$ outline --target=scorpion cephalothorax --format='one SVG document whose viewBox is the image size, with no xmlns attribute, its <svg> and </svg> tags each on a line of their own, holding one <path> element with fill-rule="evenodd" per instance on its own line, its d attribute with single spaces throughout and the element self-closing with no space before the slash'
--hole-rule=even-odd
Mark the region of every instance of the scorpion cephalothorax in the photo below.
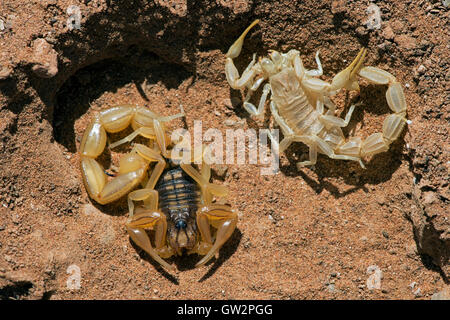
<svg viewBox="0 0 450 320">
<path fill-rule="evenodd" d="M 363 67 L 363 62 L 367 51 L 363 48 L 352 63 L 333 78 L 331 84 L 316 77 L 323 75 L 322 66 L 317 52 L 315 58 L 318 68 L 314 70 L 308 70 L 304 67 L 298 50 L 291 50 L 285 54 L 271 49 L 269 56 L 256 61 L 256 54 L 253 55 L 253 59 L 240 76 L 234 64 L 233 59 L 239 56 L 246 35 L 260 20 L 256 20 L 248 27 L 229 49 L 225 66 L 226 77 L 231 87 L 235 89 L 248 89 L 243 105 L 250 114 L 257 117 L 263 115 L 266 101 L 271 92 L 270 109 L 275 121 L 280 127 L 284 137 L 280 144 L 269 134 L 273 144 L 281 153 L 293 142 L 301 142 L 309 146 L 309 160 L 297 163 L 298 167 L 315 164 L 318 152 L 325 154 L 331 158 L 358 161 L 363 168 L 362 157 L 371 156 L 388 150 L 391 143 L 399 137 L 406 122 L 406 101 L 401 85 L 392 74 L 378 68 L 369 66 Z M 359 90 L 358 76 L 374 84 L 388 85 L 386 96 L 387 102 L 393 113 L 384 120 L 382 133 L 375 133 L 363 140 L 358 137 L 345 138 L 341 128 L 348 125 L 356 105 L 350 107 L 344 119 L 335 116 L 336 107 L 330 98 L 343 88 L 350 90 Z M 258 107 L 250 103 L 251 96 L 266 80 Z"/>
<path fill-rule="evenodd" d="M 161 258 L 168 258 L 175 254 L 181 254 L 185 248 L 189 253 L 197 253 L 204 256 L 195 266 L 201 266 L 210 260 L 233 233 L 237 222 L 237 214 L 228 205 L 215 203 L 212 198 L 226 196 L 227 188 L 209 182 L 211 174 L 210 166 L 204 158 L 205 150 L 202 154 L 201 167 L 199 171 L 189 163 L 180 162 L 178 166 L 167 168 L 166 158 L 172 163 L 186 158 L 172 158 L 170 148 L 171 142 L 166 133 L 164 123 L 173 119 L 184 116 L 184 112 L 171 116 L 163 117 L 143 107 L 123 105 L 109 108 L 100 112 L 87 127 L 80 145 L 81 172 L 86 189 L 92 199 L 101 204 L 109 203 L 127 195 L 128 199 L 129 217 L 126 228 L 132 240 L 165 268 L 172 269 L 174 268 Z M 129 142 L 139 135 L 149 139 L 149 146 L 135 143 L 130 153 L 121 156 L 117 175 L 110 179 L 96 159 L 103 151 L 106 145 L 106 133 L 119 132 L 131 125 L 135 131 L 128 136 L 108 146 L 111 148 Z M 146 231 L 153 230 L 155 235 L 154 247 Z M 142 188 L 133 191 L 141 183 Z M 134 201 L 142 203 L 135 207 Z"/>
</svg>

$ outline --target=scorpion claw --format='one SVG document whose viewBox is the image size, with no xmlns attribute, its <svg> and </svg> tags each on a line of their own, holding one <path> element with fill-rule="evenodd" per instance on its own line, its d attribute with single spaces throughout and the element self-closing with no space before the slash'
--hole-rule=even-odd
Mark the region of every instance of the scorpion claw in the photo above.
<svg viewBox="0 0 450 320">
<path fill-rule="evenodd" d="M 355 90 L 359 91 L 359 86 L 357 82 L 356 76 L 361 68 L 367 51 L 364 47 L 359 52 L 357 56 L 348 67 L 340 72 L 334 77 L 332 81 L 331 88 L 334 92 L 342 88 L 346 88 L 348 90 Z"/>
<path fill-rule="evenodd" d="M 232 59 L 237 57 L 240 54 L 244 40 L 244 39 L 247 34 L 255 25 L 259 23 L 260 19 L 256 19 L 250 26 L 246 28 L 246 29 L 241 35 L 234 43 L 229 49 L 227 53 L 227 57 Z"/>
</svg>

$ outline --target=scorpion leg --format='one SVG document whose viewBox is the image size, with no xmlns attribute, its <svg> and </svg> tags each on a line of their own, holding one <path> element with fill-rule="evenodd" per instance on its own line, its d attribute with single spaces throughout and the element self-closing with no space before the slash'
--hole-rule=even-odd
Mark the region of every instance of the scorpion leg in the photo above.
<svg viewBox="0 0 450 320">
<path fill-rule="evenodd" d="M 298 51 L 294 50 L 292 55 L 293 57 L 292 61 L 294 68 L 295 73 L 299 80 L 300 78 L 300 80 L 304 77 L 306 70 L 304 67 L 304 66 Z"/>
<path fill-rule="evenodd" d="M 162 117 L 145 108 L 137 108 L 134 112 L 132 120 L 133 122 L 133 127 L 137 127 L 135 131 L 129 135 L 122 139 L 111 144 L 110 143 L 110 148 L 113 148 L 124 143 L 130 142 L 139 135 L 143 136 L 143 137 L 156 140 L 159 147 L 163 155 L 167 155 L 167 146 L 170 142 L 166 136 L 164 127 L 162 122 L 167 122 L 175 119 L 181 117 L 186 116 L 183 109 L 180 105 L 181 112 L 177 114 L 169 116 Z"/>
<path fill-rule="evenodd" d="M 356 105 L 351 105 L 351 106 L 345 117 L 345 119 L 342 119 L 338 117 L 326 114 L 319 117 L 319 119 L 329 126 L 346 127 L 350 121 L 351 117 Z"/>
<path fill-rule="evenodd" d="M 135 144 L 134 148 L 139 155 L 145 159 L 150 162 L 157 162 L 156 166 L 155 166 L 151 175 L 146 184 L 145 189 L 152 189 L 154 188 L 166 165 L 166 163 L 164 159 L 159 152 L 140 144 Z"/>
<path fill-rule="evenodd" d="M 331 146 L 327 144 L 327 142 L 320 138 L 316 136 L 307 136 L 309 137 L 301 136 L 296 136 L 294 141 L 299 141 L 309 145 L 311 149 L 312 144 L 316 146 L 317 150 L 323 153 L 329 157 L 333 159 L 349 160 L 356 161 L 360 164 L 362 168 L 366 168 L 362 162 L 361 158 L 357 156 L 352 156 L 339 154 L 335 154 L 335 153 L 331 147 Z M 308 140 L 304 139 L 307 138 Z"/>
<path fill-rule="evenodd" d="M 335 104 L 331 101 L 329 97 L 326 96 L 322 99 L 324 99 L 324 105 L 328 108 L 328 112 L 327 110 L 326 115 L 334 115 L 335 113 L 336 108 Z"/>
<path fill-rule="evenodd" d="M 317 160 L 317 147 L 315 144 L 311 144 L 307 147 L 309 147 L 309 160 L 300 162 L 299 161 L 296 165 L 298 170 L 305 166 L 311 166 L 316 164 Z"/>
<path fill-rule="evenodd" d="M 146 138 L 152 139 L 156 139 L 155 129 L 151 128 L 145 127 L 141 127 L 137 129 L 134 132 L 127 136 L 122 139 L 110 144 L 109 147 L 110 149 L 117 147 L 117 146 L 125 143 L 130 142 L 134 139 L 139 135 L 140 135 Z"/>
<path fill-rule="evenodd" d="M 319 58 L 319 49 L 316 53 L 315 58 L 318 68 L 317 70 L 310 70 L 306 71 L 306 74 L 310 76 L 319 76 L 323 75 L 323 70 L 321 62 Z"/>
<path fill-rule="evenodd" d="M 301 142 L 305 144 L 309 147 L 309 160 L 300 162 L 297 163 L 297 168 L 300 170 L 301 167 L 315 165 L 317 161 L 317 156 L 318 150 L 317 145 L 313 139 L 312 141 L 310 136 L 291 135 L 285 139 L 288 139 L 290 145 L 293 142 Z M 282 144 L 284 141 L 283 139 Z"/>
<path fill-rule="evenodd" d="M 227 205 L 214 204 L 207 206 L 205 206 L 197 212 L 197 224 L 202 240 L 194 251 L 200 254 L 206 254 L 196 265 L 196 267 L 202 266 L 209 261 L 229 238 L 232 234 L 237 224 L 237 213 Z M 217 231 L 214 244 L 211 233 L 210 226 L 212 226 L 217 229 Z"/>
<path fill-rule="evenodd" d="M 263 76 L 258 76 L 255 80 L 252 86 L 250 87 L 249 88 L 249 93 L 252 92 L 256 91 L 264 81 L 266 78 Z"/>
<path fill-rule="evenodd" d="M 204 163 L 202 164 L 202 174 L 195 169 L 189 164 L 183 164 L 183 163 L 179 165 L 184 171 L 198 183 L 202 191 L 202 200 L 205 205 L 211 205 L 214 195 L 220 197 L 226 196 L 228 192 L 227 188 L 225 186 L 221 185 L 214 184 L 209 182 L 210 176 L 210 166 Z M 206 165 L 205 170 L 203 167 Z"/>
<path fill-rule="evenodd" d="M 251 103 L 247 101 L 250 99 L 250 95 L 247 95 L 247 96 L 243 104 L 244 108 L 252 115 L 258 117 L 260 117 L 264 115 L 264 109 L 268 94 L 270 93 L 271 89 L 270 84 L 266 83 L 263 88 L 263 91 L 257 110 L 256 107 Z"/>
<path fill-rule="evenodd" d="M 132 201 L 143 201 L 146 205 L 146 207 L 151 209 L 152 210 L 157 210 L 158 208 L 158 193 L 156 190 L 152 189 L 139 189 L 129 193 L 128 197 L 129 217 L 129 222 L 134 215 L 134 202 Z"/>
</svg>

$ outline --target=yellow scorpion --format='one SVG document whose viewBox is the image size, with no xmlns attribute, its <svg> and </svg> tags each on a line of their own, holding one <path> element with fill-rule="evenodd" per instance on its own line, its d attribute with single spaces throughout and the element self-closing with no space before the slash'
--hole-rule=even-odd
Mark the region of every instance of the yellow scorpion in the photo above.
<svg viewBox="0 0 450 320">
<path fill-rule="evenodd" d="M 163 123 L 184 116 L 183 112 L 171 116 L 163 117 L 144 107 L 123 105 L 109 108 L 99 113 L 88 126 L 81 141 L 80 148 L 81 171 L 85 187 L 90 197 L 100 204 L 106 204 L 128 195 L 129 218 L 125 228 L 133 241 L 166 269 L 172 270 L 175 268 L 162 259 L 181 254 L 186 250 L 188 254 L 197 253 L 204 256 L 196 265 L 196 267 L 204 265 L 213 257 L 232 234 L 237 224 L 237 213 L 228 205 L 215 203 L 212 198 L 225 196 L 228 192 L 226 187 L 210 183 L 211 170 L 202 153 L 202 163 L 200 172 L 189 163 L 176 163 L 177 157 L 171 157 L 170 141 Z M 110 144 L 110 148 L 129 142 L 139 135 L 149 139 L 149 146 L 135 143 L 130 153 L 126 154 L 121 157 L 117 175 L 109 180 L 103 168 L 96 159 L 103 151 L 106 145 L 107 133 L 114 133 L 126 129 L 130 124 L 134 130 L 132 134 L 114 143 Z M 153 247 L 146 230 L 155 230 L 155 247 Z M 141 205 L 135 207 L 134 201 L 142 201 Z M 140 183 L 143 187 L 133 191 Z M 150 177 L 146 174 L 150 171 Z"/>
</svg>

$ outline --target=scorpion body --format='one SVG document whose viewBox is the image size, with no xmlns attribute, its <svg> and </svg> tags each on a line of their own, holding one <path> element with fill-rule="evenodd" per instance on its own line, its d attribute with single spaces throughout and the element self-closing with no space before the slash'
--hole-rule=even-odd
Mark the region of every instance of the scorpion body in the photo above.
<svg viewBox="0 0 450 320">
<path fill-rule="evenodd" d="M 289 127 L 299 135 L 306 135 L 310 134 L 318 135 L 322 135 L 324 131 L 324 125 L 320 122 L 318 122 L 320 115 L 308 100 L 305 92 L 301 87 L 299 82 L 293 77 L 292 87 L 288 91 L 280 89 L 272 91 L 272 99 L 277 105 L 279 114 L 286 122 Z M 280 88 L 275 85 L 278 82 L 285 83 L 284 78 L 292 76 L 294 71 L 293 69 L 285 69 L 276 75 L 275 74 L 271 80 L 272 88 Z"/>
<path fill-rule="evenodd" d="M 300 142 L 306 144 L 309 148 L 309 160 L 297 163 L 298 168 L 316 163 L 318 153 L 324 154 L 331 158 L 336 159 L 357 161 L 364 168 L 362 159 L 388 150 L 391 143 L 399 137 L 407 121 L 406 116 L 407 105 L 402 86 L 392 74 L 376 67 L 362 65 L 368 50 L 362 48 L 357 56 L 349 66 L 334 76 L 331 84 L 319 79 L 323 72 L 318 50 L 315 57 L 317 69 L 309 70 L 304 67 L 299 51 L 292 49 L 286 53 L 270 50 L 269 56 L 256 60 L 256 54 L 253 55 L 253 59 L 240 76 L 232 60 L 239 56 L 246 35 L 260 20 L 255 20 L 242 34 L 229 49 L 225 65 L 225 72 L 228 82 L 233 89 L 243 89 L 247 91 L 244 101 L 243 106 L 252 116 L 263 117 L 266 100 L 270 99 L 270 109 L 276 123 L 281 129 L 284 139 L 279 143 L 269 134 L 273 144 L 281 152 L 287 149 L 292 142 Z M 335 115 L 336 107 L 330 98 L 342 89 L 359 91 L 358 77 L 365 79 L 370 83 L 381 85 L 387 85 L 386 98 L 389 107 L 393 113 L 385 118 L 382 131 L 372 134 L 365 139 L 353 135 L 346 140 L 341 128 L 346 127 L 357 104 L 351 105 L 344 119 Z M 264 85 L 258 106 L 253 105 L 250 101 L 251 96 L 265 81 L 269 81 Z"/>
<path fill-rule="evenodd" d="M 310 146 L 310 161 L 306 161 L 300 164 L 305 165 L 314 164 L 317 158 L 317 153 L 321 152 L 326 154 L 332 158 L 339 159 L 353 160 L 357 161 L 364 167 L 359 156 L 360 152 L 361 138 L 350 137 L 347 142 L 340 126 L 331 124 L 329 126 L 324 120 L 323 107 L 314 108 L 311 101 L 315 100 L 308 97 L 296 76 L 293 68 L 287 68 L 271 77 L 270 82 L 272 90 L 272 101 L 271 110 L 274 116 L 281 125 L 284 133 L 288 136 L 296 136 L 291 140 L 285 140 L 285 142 L 298 141 L 303 142 Z M 344 123 L 347 124 L 355 106 L 351 106 Z M 281 143 L 281 149 L 284 150 L 287 143 Z"/>
<path fill-rule="evenodd" d="M 200 267 L 209 261 L 229 238 L 235 229 L 237 221 L 237 214 L 229 205 L 216 203 L 214 198 L 227 196 L 227 188 L 210 182 L 211 172 L 209 164 L 205 160 L 203 151 L 201 168 L 196 168 L 191 165 L 192 159 L 187 163 L 181 162 L 177 165 L 172 164 L 180 160 L 177 156 L 173 157 L 171 148 L 172 142 L 167 133 L 164 124 L 169 121 L 184 116 L 184 112 L 169 116 L 161 116 L 144 107 L 128 105 L 119 105 L 100 111 L 87 127 L 80 144 L 80 168 L 86 190 L 92 199 L 101 204 L 107 204 L 127 195 L 129 212 L 129 218 L 126 225 L 126 229 L 131 239 L 167 270 L 174 270 L 174 267 L 163 260 L 176 254 L 181 255 L 185 248 L 188 254 L 195 253 L 205 256 L 195 265 Z M 130 143 L 136 136 L 142 136 L 150 140 L 148 145 L 135 143 L 129 153 L 122 155 L 117 174 L 109 178 L 97 159 L 106 147 L 108 133 L 120 132 L 131 125 L 135 132 L 118 141 L 109 144 L 109 149 L 125 143 Z M 154 231 L 154 246 L 150 239 L 147 230 Z"/>
</svg>

